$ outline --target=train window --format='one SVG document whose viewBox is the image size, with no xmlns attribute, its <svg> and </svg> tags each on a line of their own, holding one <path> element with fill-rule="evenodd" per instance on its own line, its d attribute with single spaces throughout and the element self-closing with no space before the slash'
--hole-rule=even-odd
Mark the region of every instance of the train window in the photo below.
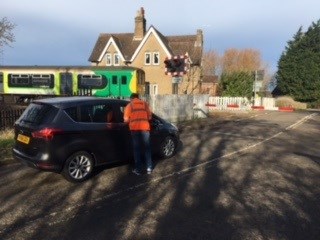
<svg viewBox="0 0 320 240">
<path fill-rule="evenodd" d="M 118 83 L 118 81 L 117 76 L 112 76 L 112 84 L 117 85 Z"/>
<path fill-rule="evenodd" d="M 52 74 L 32 74 L 30 78 L 31 79 L 31 83 L 32 87 L 52 88 L 54 87 L 54 75 Z"/>
<path fill-rule="evenodd" d="M 26 87 L 53 88 L 54 86 L 54 75 L 52 74 L 8 74 L 8 83 L 9 87 Z"/>
<path fill-rule="evenodd" d="M 79 74 L 78 77 L 78 87 L 81 88 L 86 88 L 101 89 L 105 88 L 107 84 L 107 80 L 105 76 L 99 75 L 85 75 Z"/>
<path fill-rule="evenodd" d="M 121 76 L 121 83 L 122 85 L 126 85 L 127 83 L 127 76 Z"/>
<path fill-rule="evenodd" d="M 8 83 L 9 87 L 30 87 L 30 76 L 27 74 L 8 74 Z"/>
</svg>

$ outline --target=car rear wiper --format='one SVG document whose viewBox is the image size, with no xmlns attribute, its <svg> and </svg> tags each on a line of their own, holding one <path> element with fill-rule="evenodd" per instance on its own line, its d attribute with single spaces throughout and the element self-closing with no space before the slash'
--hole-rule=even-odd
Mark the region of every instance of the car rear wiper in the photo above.
<svg viewBox="0 0 320 240">
<path fill-rule="evenodd" d="M 29 120 L 21 119 L 22 122 L 29 123 L 34 123 L 34 122 Z"/>
</svg>

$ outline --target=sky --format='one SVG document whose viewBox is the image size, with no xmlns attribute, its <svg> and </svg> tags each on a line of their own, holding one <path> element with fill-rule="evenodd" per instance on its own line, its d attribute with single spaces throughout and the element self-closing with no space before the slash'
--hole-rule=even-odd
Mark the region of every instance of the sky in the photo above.
<svg viewBox="0 0 320 240">
<path fill-rule="evenodd" d="M 196 34 L 197 29 L 202 29 L 204 36 L 204 51 L 214 50 L 221 55 L 228 49 L 235 48 L 240 50 L 248 48 L 258 50 L 264 63 L 268 66 L 270 72 L 275 72 L 277 68 L 277 63 L 289 40 L 291 40 L 301 26 L 304 32 L 312 23 L 320 20 L 320 0 L 199 0 L 195 1 L 185 0 L 44 0 L 0 0 L 0 19 L 5 17 L 16 26 L 13 32 L 15 36 L 15 42 L 9 47 L 4 47 L 3 53 L 0 57 L 0 65 L 90 65 L 88 60 L 100 33 L 134 33 L 134 19 L 139 9 L 143 7 L 145 11 L 145 16 L 147 23 L 147 29 L 152 25 L 165 36 L 176 35 L 185 35 Z"/>
</svg>

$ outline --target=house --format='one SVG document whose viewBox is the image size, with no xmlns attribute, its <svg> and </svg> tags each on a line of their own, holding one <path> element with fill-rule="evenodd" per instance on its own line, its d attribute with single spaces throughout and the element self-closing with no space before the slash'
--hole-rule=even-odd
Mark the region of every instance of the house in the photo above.
<svg viewBox="0 0 320 240">
<path fill-rule="evenodd" d="M 137 13 L 135 20 L 135 28 L 133 33 L 101 33 L 98 38 L 89 58 L 91 65 L 98 66 L 126 66 L 137 67 L 143 69 L 145 73 L 146 88 L 146 92 L 153 95 L 162 94 L 192 94 L 199 93 L 200 89 L 201 69 L 201 63 L 203 48 L 203 34 L 201 29 L 194 35 L 165 36 L 152 25 L 147 29 L 144 9 L 142 7 Z M 173 58 L 176 56 L 185 56 L 188 70 L 183 76 L 176 77 L 166 73 L 164 61 L 169 58 Z"/>
<path fill-rule="evenodd" d="M 200 90 L 201 95 L 202 94 L 209 94 L 212 96 L 217 96 L 218 94 L 218 76 L 216 75 L 204 75 L 202 78 Z"/>
</svg>

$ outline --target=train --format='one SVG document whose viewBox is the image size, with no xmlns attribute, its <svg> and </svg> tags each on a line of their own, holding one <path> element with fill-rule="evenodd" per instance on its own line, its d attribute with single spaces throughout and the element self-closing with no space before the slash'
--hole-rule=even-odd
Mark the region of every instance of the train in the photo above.
<svg viewBox="0 0 320 240">
<path fill-rule="evenodd" d="M 0 92 L 2 100 L 7 99 L 17 102 L 29 102 L 37 98 L 61 96 L 84 95 L 89 95 L 101 97 L 128 98 L 133 93 L 146 94 L 146 89 L 145 74 L 143 70 L 138 68 L 125 66 L 119 67 L 87 66 L 0 66 Z"/>
</svg>

